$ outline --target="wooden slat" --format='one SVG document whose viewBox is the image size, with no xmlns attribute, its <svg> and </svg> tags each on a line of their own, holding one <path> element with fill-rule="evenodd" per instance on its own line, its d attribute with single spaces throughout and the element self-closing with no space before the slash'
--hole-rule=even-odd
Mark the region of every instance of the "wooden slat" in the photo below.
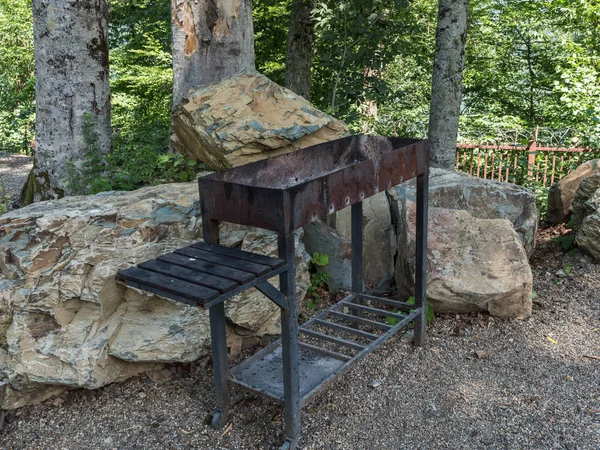
<svg viewBox="0 0 600 450">
<path fill-rule="evenodd" d="M 213 299 L 220 295 L 218 291 L 195 284 L 166 276 L 150 271 L 135 267 L 131 267 L 118 273 L 118 278 L 127 283 L 131 282 L 136 283 L 138 288 L 141 286 L 159 289 L 165 292 L 194 301 L 201 304 Z"/>
<path fill-rule="evenodd" d="M 157 257 L 158 260 L 170 262 L 170 263 L 196 270 L 215 275 L 222 278 L 226 278 L 234 281 L 240 284 L 245 284 L 256 278 L 254 274 L 247 272 L 231 268 L 213 264 L 213 263 L 195 259 L 188 256 L 180 255 L 173 253 L 168 253 Z"/>
<path fill-rule="evenodd" d="M 186 247 L 174 251 L 175 253 L 184 255 L 221 265 L 252 273 L 258 277 L 267 273 L 271 270 L 268 266 L 241 260 L 228 256 L 222 255 L 193 248 L 194 247 Z"/>
<path fill-rule="evenodd" d="M 204 242 L 199 242 L 192 245 L 192 247 L 211 252 L 233 257 L 247 261 L 254 262 L 259 264 L 266 265 L 274 269 L 281 267 L 285 264 L 284 260 L 257 254 L 237 249 L 211 244 Z"/>
<path fill-rule="evenodd" d="M 156 260 L 150 260 L 138 265 L 138 267 L 168 276 L 191 282 L 197 284 L 216 290 L 222 293 L 228 292 L 239 286 L 238 282 L 199 271 L 173 264 L 166 261 Z"/>
</svg>

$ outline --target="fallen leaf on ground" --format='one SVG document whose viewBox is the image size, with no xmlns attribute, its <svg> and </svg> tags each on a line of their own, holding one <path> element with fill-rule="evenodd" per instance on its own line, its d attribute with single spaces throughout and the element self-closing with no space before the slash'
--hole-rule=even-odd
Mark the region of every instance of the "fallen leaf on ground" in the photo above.
<svg viewBox="0 0 600 450">
<path fill-rule="evenodd" d="M 558 342 L 552 338 L 548 336 L 545 336 L 547 340 L 556 345 L 558 344 Z"/>
<path fill-rule="evenodd" d="M 600 360 L 600 356 L 590 355 L 584 355 L 586 354 L 582 355 L 587 358 L 598 360 Z"/>
<path fill-rule="evenodd" d="M 231 431 L 233 426 L 231 422 L 228 426 L 221 435 L 221 436 L 225 436 L 227 434 Z"/>
<path fill-rule="evenodd" d="M 481 350 L 476 350 L 475 353 L 479 359 L 482 359 L 487 357 L 488 355 L 486 352 Z"/>
</svg>

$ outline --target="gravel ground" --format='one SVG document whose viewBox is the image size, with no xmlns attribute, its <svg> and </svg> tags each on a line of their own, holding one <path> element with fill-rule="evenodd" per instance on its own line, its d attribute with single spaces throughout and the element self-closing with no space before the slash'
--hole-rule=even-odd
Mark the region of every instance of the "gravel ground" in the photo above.
<svg viewBox="0 0 600 450">
<path fill-rule="evenodd" d="M 32 158 L 28 156 L 15 154 L 4 152 L 0 152 L 0 192 L 3 191 L 9 198 L 8 202 L 11 203 L 17 200 L 20 194 L 22 188 L 32 167 Z M 5 200 L 0 197 L 0 204 Z"/>
<path fill-rule="evenodd" d="M 600 361 L 583 355 L 600 355 L 600 266 L 576 251 L 569 256 L 543 243 L 532 259 L 537 296 L 533 317 L 525 320 L 503 320 L 482 314 L 438 316 L 430 323 L 426 348 L 413 348 L 405 336 L 396 336 L 344 375 L 306 406 L 302 417 L 304 430 L 299 447 L 308 449 L 600 449 Z M 229 427 L 215 432 L 206 423 L 214 404 L 210 360 L 204 359 L 194 364 L 171 366 L 151 377 L 143 376 L 94 391 L 75 390 L 37 406 L 23 408 L 9 414 L 4 429 L 0 431 L 0 449 L 270 449 L 279 447 L 284 437 L 281 407 L 243 391 L 235 391 Z M 560 269 L 570 270 L 570 276 L 561 280 L 555 273 Z M 371 388 L 374 380 L 382 384 Z"/>
</svg>

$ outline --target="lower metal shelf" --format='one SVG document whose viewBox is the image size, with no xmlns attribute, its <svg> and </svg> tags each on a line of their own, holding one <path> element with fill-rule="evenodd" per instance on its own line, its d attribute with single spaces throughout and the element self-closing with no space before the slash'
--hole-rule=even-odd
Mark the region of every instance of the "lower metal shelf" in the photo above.
<svg viewBox="0 0 600 450">
<path fill-rule="evenodd" d="M 329 382 L 380 345 L 412 321 L 421 313 L 421 309 L 405 303 L 385 298 L 352 294 L 330 308 L 323 311 L 300 327 L 298 345 L 299 365 L 300 404 L 304 405 L 307 401 Z M 279 402 L 284 402 L 282 352 L 281 341 L 277 341 L 230 370 L 230 382 L 252 392 L 262 395 Z M 377 304 L 381 304 L 393 309 L 384 309 Z"/>
</svg>

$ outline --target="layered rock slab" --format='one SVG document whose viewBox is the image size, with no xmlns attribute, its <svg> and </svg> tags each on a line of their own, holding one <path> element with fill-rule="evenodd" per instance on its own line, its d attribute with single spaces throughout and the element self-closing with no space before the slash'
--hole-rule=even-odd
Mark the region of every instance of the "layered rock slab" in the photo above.
<svg viewBox="0 0 600 450">
<path fill-rule="evenodd" d="M 218 83 L 200 87 L 187 94 L 182 103 L 175 111 L 172 120 L 172 146 L 185 156 L 205 163 L 212 169 L 221 170 L 326 142 L 348 135 L 348 128 L 344 123 L 316 109 L 305 99 L 278 85 L 256 71 L 245 70 Z"/>
<path fill-rule="evenodd" d="M 183 183 L 145 188 L 131 192 L 112 192 L 40 203 L 0 216 L 0 378 L 11 382 L 3 405 L 9 408 L 41 400 L 65 387 L 95 388 L 158 367 L 160 363 L 192 361 L 206 353 L 210 337 L 207 312 L 121 286 L 113 280 L 119 270 L 202 239 L 197 183 Z M 236 351 L 266 332 L 277 333 L 278 307 L 253 289 L 229 300 L 227 309 L 229 345 Z M 241 229 L 234 233 L 223 232 L 226 243 L 274 256 L 277 251 L 275 234 L 255 230 Z M 309 283 L 306 256 L 299 231 L 296 235 L 298 295 L 300 302 Z"/>
</svg>

